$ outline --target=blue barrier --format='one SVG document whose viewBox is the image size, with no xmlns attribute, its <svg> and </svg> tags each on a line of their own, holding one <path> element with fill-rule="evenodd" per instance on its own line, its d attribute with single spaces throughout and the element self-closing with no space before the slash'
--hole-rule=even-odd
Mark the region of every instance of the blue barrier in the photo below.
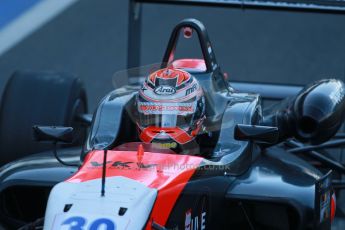
<svg viewBox="0 0 345 230">
<path fill-rule="evenodd" d="M 14 20 L 26 11 L 42 0 L 1 0 L 0 3 L 0 30 L 12 21 Z"/>
</svg>

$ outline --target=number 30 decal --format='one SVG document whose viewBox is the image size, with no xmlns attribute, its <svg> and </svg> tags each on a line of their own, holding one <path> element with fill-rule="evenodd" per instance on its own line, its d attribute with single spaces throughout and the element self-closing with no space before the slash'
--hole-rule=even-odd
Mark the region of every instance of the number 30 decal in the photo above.
<svg viewBox="0 0 345 230">
<path fill-rule="evenodd" d="M 116 226 L 114 222 L 112 220 L 105 218 L 100 218 L 95 220 L 94 220 L 90 223 L 90 227 L 86 230 L 98 230 L 102 225 L 103 227 L 103 229 L 110 230 L 116 230 Z M 86 220 L 84 217 L 76 216 L 75 217 L 71 217 L 66 220 L 61 224 L 63 225 L 67 225 L 69 226 L 69 230 L 85 230 L 85 228 L 84 227 L 87 221 Z"/>
</svg>

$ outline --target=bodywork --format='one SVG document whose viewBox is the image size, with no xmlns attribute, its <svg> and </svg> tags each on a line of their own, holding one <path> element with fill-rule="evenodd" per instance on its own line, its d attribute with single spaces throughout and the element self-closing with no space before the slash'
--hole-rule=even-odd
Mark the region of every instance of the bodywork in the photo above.
<svg viewBox="0 0 345 230">
<path fill-rule="evenodd" d="M 335 82 L 341 85 L 338 97 L 330 101 L 328 113 L 338 119 L 342 117 L 344 104 L 343 84 L 333 80 L 324 81 L 304 90 L 288 103 L 288 107 L 279 108 L 266 119 L 263 115 L 261 98 L 259 94 L 236 91 L 227 80 L 218 65 L 204 26 L 197 19 L 183 20 L 174 30 L 161 66 L 172 63 L 171 57 L 175 50 L 177 38 L 182 27 L 192 27 L 199 37 L 204 58 L 200 63 L 204 65 L 204 70 L 189 68 L 181 60 L 176 68 L 184 68 L 197 78 L 205 94 L 206 108 L 205 132 L 199 136 L 200 154 L 191 156 L 156 149 L 153 145 L 140 143 L 136 132 L 134 100 L 140 86 L 139 84 L 124 85 L 111 92 L 103 98 L 94 114 L 88 137 L 83 148 L 64 148 L 59 153 L 65 161 L 81 162 L 80 168 L 62 166 L 50 152 L 33 155 L 6 165 L 2 169 L 0 175 L 0 198 L 3 202 L 0 208 L 0 218 L 3 223 L 13 228 L 18 227 L 37 218 L 45 216 L 44 229 L 60 229 L 74 226 L 95 229 L 102 225 L 110 229 L 227 229 L 231 228 L 296 229 L 330 229 L 331 195 L 330 172 L 320 170 L 301 158 L 289 152 L 284 144 L 264 145 L 253 140 L 238 140 L 235 135 L 235 130 L 238 124 L 254 127 L 262 124 L 277 125 L 281 130 L 279 141 L 295 136 L 300 127 L 297 116 L 301 110 L 293 111 L 294 106 L 318 89 Z M 102 179 L 105 179 L 105 196 L 101 191 Z M 287 132 L 286 125 L 291 125 L 291 132 Z M 330 135 L 334 135 L 335 128 L 329 131 Z M 313 133 L 303 138 L 314 138 Z M 103 171 L 106 176 L 102 178 Z"/>
</svg>

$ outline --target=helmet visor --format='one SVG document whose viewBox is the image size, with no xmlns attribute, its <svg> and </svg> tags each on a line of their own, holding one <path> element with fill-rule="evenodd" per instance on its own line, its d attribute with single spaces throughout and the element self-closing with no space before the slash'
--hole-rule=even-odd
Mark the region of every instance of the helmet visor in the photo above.
<svg viewBox="0 0 345 230">
<path fill-rule="evenodd" d="M 142 102 L 138 102 L 139 120 L 139 125 L 143 127 L 153 126 L 160 127 L 168 128 L 173 127 L 187 128 L 191 126 L 193 120 L 193 116 L 195 109 L 194 103 L 162 103 Z"/>
</svg>

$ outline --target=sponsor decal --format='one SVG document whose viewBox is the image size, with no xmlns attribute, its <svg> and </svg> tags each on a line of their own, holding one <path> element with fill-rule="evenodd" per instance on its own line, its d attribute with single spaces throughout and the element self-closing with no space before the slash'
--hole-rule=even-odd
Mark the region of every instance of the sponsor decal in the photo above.
<svg viewBox="0 0 345 230">
<path fill-rule="evenodd" d="M 194 92 L 197 88 L 197 84 L 193 84 L 195 85 L 191 85 L 193 86 L 189 88 L 186 90 L 186 96 Z"/>
<path fill-rule="evenodd" d="M 121 169 L 135 169 L 133 170 L 147 169 L 154 168 L 158 166 L 158 164 L 145 164 L 141 162 L 136 162 L 138 163 L 132 162 L 127 161 L 129 162 L 118 161 L 112 162 L 113 161 L 108 161 L 107 164 L 112 163 L 112 165 L 111 166 L 112 168 Z M 97 161 L 92 161 L 91 164 L 92 167 L 96 167 L 97 168 L 102 166 L 102 163 L 96 162 Z M 136 166 L 138 167 L 135 167 Z"/>
<path fill-rule="evenodd" d="M 171 104 L 167 103 L 165 104 L 146 102 L 139 102 L 138 104 L 138 108 L 140 112 L 152 114 L 161 114 L 162 112 L 175 114 L 176 113 L 181 114 L 188 113 L 192 113 L 194 112 L 194 108 L 193 103 L 187 103 Z"/>
<path fill-rule="evenodd" d="M 154 91 L 155 94 L 162 95 L 171 95 L 176 93 L 176 89 L 174 87 L 170 86 L 163 86 L 165 85 L 157 87 Z"/>
<path fill-rule="evenodd" d="M 186 211 L 185 216 L 185 230 L 191 230 L 191 224 L 192 220 L 191 213 L 191 209 L 190 209 Z"/>
<path fill-rule="evenodd" d="M 186 211 L 185 216 L 185 230 L 205 230 L 206 228 L 206 211 L 201 212 L 199 215 L 193 217 L 192 214 L 192 210 L 190 209 Z"/>
<path fill-rule="evenodd" d="M 146 164 L 139 162 L 137 164 L 138 168 L 142 169 L 146 169 L 155 167 L 159 164 Z"/>
<path fill-rule="evenodd" d="M 326 193 L 321 194 L 320 203 L 320 222 L 322 222 L 327 219 L 330 218 L 330 212 L 331 200 L 331 196 L 330 191 L 324 192 Z"/>
<path fill-rule="evenodd" d="M 331 195 L 332 197 L 331 190 L 331 171 L 329 171 L 329 172 L 316 182 L 315 187 L 316 192 L 315 199 L 315 203 L 317 218 L 318 219 L 320 224 L 330 224 L 331 210 Z"/>
<path fill-rule="evenodd" d="M 126 168 L 130 168 L 129 164 L 134 163 L 132 162 L 125 162 L 117 161 L 113 163 L 112 166 L 115 167 Z"/>
<path fill-rule="evenodd" d="M 152 142 L 153 146 L 161 149 L 166 149 L 175 148 L 177 147 L 177 143 L 175 142 L 165 143 L 161 143 L 153 142 L 153 144 Z"/>
</svg>

